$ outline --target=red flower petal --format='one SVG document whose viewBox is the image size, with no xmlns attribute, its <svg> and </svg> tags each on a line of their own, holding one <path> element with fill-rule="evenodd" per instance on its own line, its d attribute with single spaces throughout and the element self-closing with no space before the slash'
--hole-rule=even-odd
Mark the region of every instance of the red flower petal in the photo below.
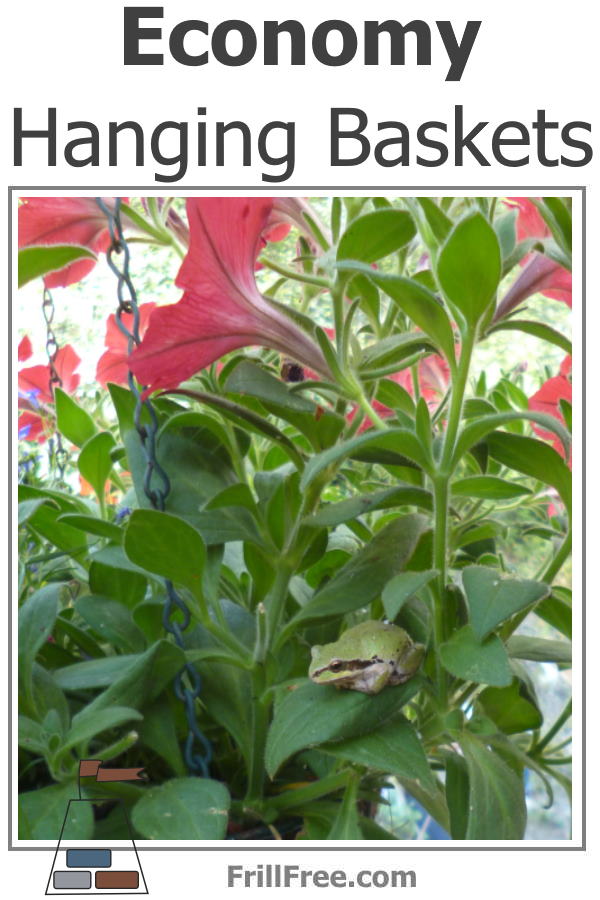
<svg viewBox="0 0 600 900">
<path fill-rule="evenodd" d="M 48 366 L 40 365 L 29 367 L 20 370 L 18 374 L 18 385 L 19 391 L 25 394 L 33 395 L 38 403 L 48 403 L 52 402 L 52 397 L 49 386 L 50 380 L 50 372 Z"/>
<path fill-rule="evenodd" d="M 105 251 L 110 244 L 110 237 L 105 216 L 92 197 L 50 197 L 46 198 L 24 198 L 18 212 L 19 216 L 19 230 L 18 243 L 19 247 L 34 246 L 47 246 L 55 244 L 74 244 L 84 246 L 97 253 Z M 48 288 L 63 287 L 78 282 L 94 268 L 95 260 L 82 260 L 71 264 L 59 271 L 45 275 L 44 282 Z M 107 200 L 108 205 L 115 200 Z"/>
<path fill-rule="evenodd" d="M 18 346 L 18 361 L 26 361 L 31 357 L 33 352 L 31 342 L 28 336 L 24 336 L 20 342 Z"/>
<path fill-rule="evenodd" d="M 22 369 L 18 372 L 18 385 L 19 391 L 25 394 L 33 393 L 35 402 L 40 403 L 53 403 L 53 398 L 50 386 L 50 369 L 48 365 L 39 365 Z M 81 361 L 71 345 L 66 345 L 57 352 L 55 359 L 55 365 L 56 371 L 62 382 L 62 389 L 70 394 L 79 386 L 80 376 L 74 373 Z"/>
<path fill-rule="evenodd" d="M 18 423 L 18 436 L 20 440 L 33 441 L 40 443 L 44 443 L 47 439 L 44 429 L 44 422 L 40 415 L 31 411 L 26 411 L 19 414 Z"/>
<path fill-rule="evenodd" d="M 536 253 L 531 255 L 526 266 L 503 298 L 496 311 L 494 318 L 495 322 L 504 317 L 526 299 L 536 293 L 541 293 L 549 298 L 562 300 L 571 308 L 572 302 L 572 275 L 548 257 Z"/>
<path fill-rule="evenodd" d="M 572 277 L 570 272 L 546 257 L 535 253 L 526 255 L 520 264 L 524 268 L 524 272 L 513 285 L 503 300 L 496 314 L 495 319 L 501 318 L 514 308 L 523 300 L 535 293 L 541 293 L 546 297 L 564 302 L 570 307 L 572 306 Z M 550 231 L 534 203 L 532 198 L 515 198 L 506 199 L 508 206 L 515 206 L 519 209 L 516 225 L 516 234 L 518 242 L 530 238 L 544 238 L 550 236 Z"/>
<path fill-rule="evenodd" d="M 516 223 L 517 231 L 517 240 L 521 241 L 529 238 L 549 236 L 550 232 L 543 218 L 534 203 L 532 198 L 524 198 L 512 197 L 507 199 L 507 205 L 512 206 L 516 206 L 519 210 Z"/>
<path fill-rule="evenodd" d="M 105 346 L 108 348 L 100 358 L 97 365 L 96 376 L 97 381 L 105 388 L 109 382 L 117 384 L 126 384 L 129 370 L 128 355 L 128 339 L 120 329 L 115 314 L 110 314 L 107 319 L 106 328 Z M 139 321 L 138 325 L 140 337 L 143 338 L 149 323 L 151 314 L 157 303 L 150 302 L 140 305 L 139 310 Z M 120 318 L 127 329 L 131 329 L 133 321 L 133 315 L 125 312 Z"/>
<path fill-rule="evenodd" d="M 570 380 L 567 376 L 571 370 L 571 357 L 567 355 L 560 368 L 560 374 L 547 380 L 541 387 L 529 400 L 529 409 L 551 415 L 565 425 L 565 421 L 560 408 L 560 400 L 563 399 L 572 404 L 572 385 Z M 534 424 L 533 429 L 541 438 L 551 442 L 555 450 L 564 458 L 565 454 L 562 442 L 554 433 Z"/>
<path fill-rule="evenodd" d="M 145 338 L 130 358 L 131 367 L 138 380 L 152 389 L 173 387 L 232 350 L 256 344 L 271 347 L 327 375 L 327 367 L 320 351 L 307 335 L 297 327 L 287 315 L 259 293 L 255 283 L 254 266 L 261 239 L 269 220 L 273 204 L 270 198 L 205 198 L 189 198 L 187 206 L 190 235 L 190 246 L 175 283 L 186 291 L 178 303 L 154 310 Z"/>
<path fill-rule="evenodd" d="M 59 349 L 56 355 L 54 363 L 57 373 L 61 379 L 62 383 L 61 387 L 65 392 L 70 393 L 74 392 L 79 385 L 80 381 L 80 375 L 74 373 L 81 361 L 81 360 L 70 344 Z"/>
</svg>

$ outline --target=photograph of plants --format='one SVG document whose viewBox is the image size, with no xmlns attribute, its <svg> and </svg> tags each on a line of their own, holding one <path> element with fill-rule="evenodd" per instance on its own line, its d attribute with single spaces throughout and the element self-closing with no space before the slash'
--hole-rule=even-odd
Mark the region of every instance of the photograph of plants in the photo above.
<svg viewBox="0 0 600 900">
<path fill-rule="evenodd" d="M 571 200 L 559 197 L 21 197 L 18 208 L 19 288 L 15 301 L 18 354 L 18 532 L 19 838 L 57 841 L 70 798 L 96 798 L 68 815 L 69 837 L 97 841 L 125 838 L 123 807 L 139 840 L 475 841 L 566 840 L 570 839 L 571 509 Z M 82 758 L 120 767 L 144 767 L 149 782 L 93 784 L 78 776 Z"/>
</svg>

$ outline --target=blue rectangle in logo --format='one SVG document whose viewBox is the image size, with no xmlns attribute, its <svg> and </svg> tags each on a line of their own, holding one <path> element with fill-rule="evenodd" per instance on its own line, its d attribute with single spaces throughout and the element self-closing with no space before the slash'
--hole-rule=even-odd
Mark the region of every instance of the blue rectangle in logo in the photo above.
<svg viewBox="0 0 600 900">
<path fill-rule="evenodd" d="M 72 868 L 109 868 L 111 865 L 111 849 L 69 849 L 66 854 L 67 860 L 67 867 Z"/>
</svg>

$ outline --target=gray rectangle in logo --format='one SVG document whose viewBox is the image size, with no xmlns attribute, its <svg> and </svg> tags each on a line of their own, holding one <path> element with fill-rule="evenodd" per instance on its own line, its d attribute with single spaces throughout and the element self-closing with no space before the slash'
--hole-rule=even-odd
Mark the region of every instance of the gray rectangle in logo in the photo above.
<svg viewBox="0 0 600 900">
<path fill-rule="evenodd" d="M 92 881 L 90 871 L 55 871 L 53 877 L 53 885 L 55 889 L 90 889 Z"/>
</svg>

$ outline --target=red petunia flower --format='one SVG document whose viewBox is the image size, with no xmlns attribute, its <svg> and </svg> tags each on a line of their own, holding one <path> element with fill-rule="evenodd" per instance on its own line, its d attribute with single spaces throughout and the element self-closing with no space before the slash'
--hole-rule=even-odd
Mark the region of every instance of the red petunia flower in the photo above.
<svg viewBox="0 0 600 900">
<path fill-rule="evenodd" d="M 570 307 L 572 306 L 572 276 L 570 272 L 548 257 L 536 252 L 528 255 L 521 261 L 522 271 L 499 305 L 495 315 L 495 320 L 501 319 L 528 297 L 539 292 L 544 296 L 564 302 Z M 518 213 L 516 225 L 518 241 L 530 238 L 544 238 L 549 236 L 550 232 L 537 208 L 530 198 L 507 198 L 508 205 L 518 207 Z"/>
<path fill-rule="evenodd" d="M 565 424 L 565 420 L 560 407 L 560 400 L 563 399 L 572 404 L 572 390 L 571 375 L 572 363 L 571 356 L 566 356 L 560 367 L 559 374 L 547 380 L 535 394 L 530 398 L 528 403 L 529 409 L 548 414 Z M 558 436 L 544 429 L 538 425 L 534 424 L 533 429 L 540 437 L 551 442 L 555 450 L 565 459 L 565 453 L 564 448 Z"/>
<path fill-rule="evenodd" d="M 18 374 L 18 384 L 19 394 L 18 405 L 19 409 L 18 432 L 19 439 L 43 443 L 46 439 L 45 423 L 47 416 L 47 407 L 53 404 L 54 398 L 50 384 L 51 372 L 49 365 L 39 365 L 21 369 Z M 54 362 L 56 371 L 61 380 L 63 390 L 69 393 L 75 391 L 80 382 L 80 375 L 75 372 L 81 361 L 70 345 L 66 345 L 57 352 Z"/>
<path fill-rule="evenodd" d="M 18 346 L 18 361 L 26 361 L 31 357 L 33 352 L 31 342 L 28 336 L 24 336 L 20 342 Z"/>
<path fill-rule="evenodd" d="M 100 358 L 97 365 L 96 376 L 97 381 L 105 388 L 109 382 L 117 384 L 127 384 L 129 367 L 128 362 L 128 340 L 118 326 L 115 313 L 107 317 L 105 344 L 107 349 Z M 153 301 L 139 306 L 139 333 L 142 339 L 147 329 L 151 314 L 156 305 Z M 128 330 L 132 327 L 133 315 L 125 312 L 120 319 Z"/>
<path fill-rule="evenodd" d="M 97 254 L 106 251 L 110 245 L 110 236 L 105 216 L 92 197 L 23 198 L 18 211 L 19 219 L 18 248 L 33 246 L 48 246 L 56 244 L 72 244 L 86 247 Z M 81 281 L 95 266 L 95 260 L 85 259 L 72 263 L 58 271 L 47 274 L 43 279 L 47 288 L 64 287 Z M 109 207 L 114 205 L 114 198 L 106 198 L 105 202 Z"/>
<path fill-rule="evenodd" d="M 252 345 L 260 345 L 270 347 L 329 377 L 328 368 L 320 350 L 310 337 L 295 324 L 282 308 L 259 293 L 255 280 L 254 267 L 262 236 L 270 223 L 274 200 L 267 198 L 204 198 L 188 198 L 187 207 L 190 236 L 189 249 L 175 282 L 184 292 L 182 299 L 175 304 L 153 310 L 145 337 L 130 357 L 130 365 L 137 379 L 151 389 L 172 388 L 232 350 Z"/>
</svg>

